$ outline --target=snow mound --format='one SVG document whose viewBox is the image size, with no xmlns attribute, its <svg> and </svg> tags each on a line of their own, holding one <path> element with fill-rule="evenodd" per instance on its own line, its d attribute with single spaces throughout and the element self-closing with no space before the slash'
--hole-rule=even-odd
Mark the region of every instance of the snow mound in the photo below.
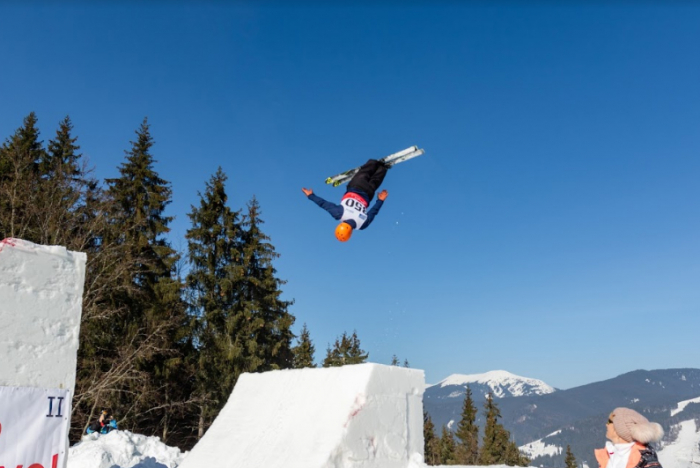
<svg viewBox="0 0 700 468">
<path fill-rule="evenodd" d="M 181 462 L 187 452 L 183 453 L 177 448 L 168 446 L 161 442 L 158 437 L 151 437 L 120 430 L 103 435 L 95 433 L 83 437 L 82 441 L 78 443 L 69 449 L 67 468 L 176 468 Z"/>
<path fill-rule="evenodd" d="M 441 387 L 457 385 L 466 385 L 472 383 L 484 384 L 489 386 L 496 397 L 503 397 L 508 393 L 513 396 L 534 395 L 532 394 L 541 395 L 555 392 L 556 390 L 541 380 L 523 377 L 519 376 L 503 370 L 497 370 L 479 374 L 471 374 L 467 375 L 459 374 L 455 374 L 451 375 L 437 384 L 436 385 Z"/>
</svg>

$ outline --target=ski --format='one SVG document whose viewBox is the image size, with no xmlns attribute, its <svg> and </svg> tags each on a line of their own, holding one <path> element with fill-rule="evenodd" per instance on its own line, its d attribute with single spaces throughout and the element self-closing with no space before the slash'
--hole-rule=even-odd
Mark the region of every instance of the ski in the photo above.
<svg viewBox="0 0 700 468">
<path fill-rule="evenodd" d="M 337 186 L 349 180 L 359 171 L 360 167 L 357 167 L 341 173 L 326 179 L 326 184 L 333 184 L 333 186 Z M 381 159 L 380 161 L 387 162 L 393 159 L 398 158 L 411 153 L 418 150 L 417 146 L 413 146 L 403 150 L 392 154 Z"/>
<path fill-rule="evenodd" d="M 397 164 L 424 154 L 424 150 L 420 149 L 416 146 L 412 146 L 408 148 L 380 159 L 379 161 L 386 163 L 391 167 Z M 328 178 L 325 181 L 326 184 L 331 184 L 335 187 L 347 182 L 359 171 L 360 167 L 357 167 Z"/>
</svg>

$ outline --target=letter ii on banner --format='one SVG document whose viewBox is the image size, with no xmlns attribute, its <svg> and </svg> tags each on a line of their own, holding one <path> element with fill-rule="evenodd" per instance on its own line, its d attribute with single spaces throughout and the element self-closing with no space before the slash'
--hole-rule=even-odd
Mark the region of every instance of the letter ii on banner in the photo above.
<svg viewBox="0 0 700 468">
<path fill-rule="evenodd" d="M 70 420 L 70 392 L 65 389 L 49 389 L 30 387 L 0 387 L 0 468 L 65 468 L 67 459 L 68 435 Z"/>
</svg>

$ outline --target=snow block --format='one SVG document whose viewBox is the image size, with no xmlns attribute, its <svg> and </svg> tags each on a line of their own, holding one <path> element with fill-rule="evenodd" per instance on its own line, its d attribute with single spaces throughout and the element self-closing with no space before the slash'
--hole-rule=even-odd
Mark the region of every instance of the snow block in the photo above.
<svg viewBox="0 0 700 468">
<path fill-rule="evenodd" d="M 241 375 L 228 401 L 206 434 L 185 458 L 179 468 L 200 468 L 206 466 L 260 468 L 406 468 L 412 460 L 423 460 L 423 424 L 422 397 L 424 389 L 424 372 L 420 370 L 374 364 L 360 364 L 333 368 L 284 370 Z"/>
<path fill-rule="evenodd" d="M 0 386 L 55 388 L 67 389 L 72 393 L 74 389 L 86 259 L 86 254 L 67 251 L 64 247 L 39 245 L 17 239 L 6 239 L 0 242 L 0 329 Z"/>
</svg>

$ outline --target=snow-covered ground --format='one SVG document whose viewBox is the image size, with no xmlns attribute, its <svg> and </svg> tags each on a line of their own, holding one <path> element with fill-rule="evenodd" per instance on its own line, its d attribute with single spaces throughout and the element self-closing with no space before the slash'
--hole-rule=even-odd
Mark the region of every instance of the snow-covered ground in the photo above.
<svg viewBox="0 0 700 468">
<path fill-rule="evenodd" d="M 558 455 L 562 453 L 562 448 L 556 445 L 546 443 L 544 440 L 545 438 L 559 434 L 562 431 L 558 430 L 548 435 L 543 438 L 519 447 L 520 450 L 532 459 L 541 456 L 547 456 Z"/>
<path fill-rule="evenodd" d="M 665 468 L 691 468 L 700 466 L 700 433 L 693 418 L 691 420 L 680 422 L 680 431 L 677 438 L 672 444 L 664 446 L 658 453 L 660 463 Z"/>
<path fill-rule="evenodd" d="M 679 402 L 676 409 L 671 410 L 670 416 L 674 416 L 683 411 L 688 404 L 693 403 L 700 403 L 700 397 L 696 397 L 698 398 L 695 398 Z"/>
<path fill-rule="evenodd" d="M 84 437 L 82 441 L 69 449 L 68 468 L 177 468 L 188 455 L 188 452 L 180 452 L 178 448 L 169 447 L 161 442 L 157 437 L 148 437 L 126 431 L 115 431 L 105 435 L 92 434 Z M 407 463 L 406 468 L 426 468 L 420 457 L 415 456 Z M 492 468 L 506 468 L 506 465 L 496 465 Z M 468 468 L 464 466 L 453 466 L 449 468 Z M 280 457 L 284 457 L 284 453 L 279 453 Z"/>
<path fill-rule="evenodd" d="M 69 448 L 68 468 L 176 468 L 182 461 L 188 452 L 181 452 L 178 448 L 166 446 L 156 437 L 150 437 L 125 431 L 114 431 L 108 434 L 102 435 L 95 433 L 84 436 L 82 441 Z"/>
</svg>

